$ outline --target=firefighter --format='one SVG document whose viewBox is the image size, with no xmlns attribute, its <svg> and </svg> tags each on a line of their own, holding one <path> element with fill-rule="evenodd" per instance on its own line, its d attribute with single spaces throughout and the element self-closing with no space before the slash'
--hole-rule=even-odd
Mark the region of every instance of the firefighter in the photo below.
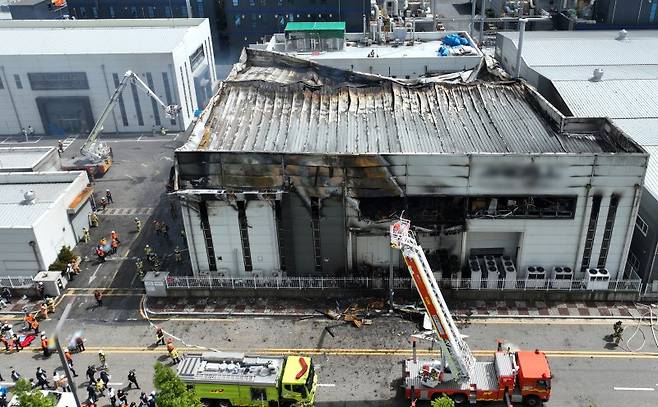
<svg viewBox="0 0 658 407">
<path fill-rule="evenodd" d="M 182 254 L 180 249 L 177 245 L 174 252 L 175 256 L 175 261 L 179 263 L 182 262 Z"/>
<path fill-rule="evenodd" d="M 111 232 L 111 239 L 114 240 L 116 240 L 119 244 L 120 242 L 120 241 L 118 237 L 118 233 L 113 230 Z"/>
<path fill-rule="evenodd" d="M 87 228 L 83 228 L 82 232 L 83 234 L 82 241 L 83 239 L 84 243 L 88 243 L 90 239 L 90 236 L 89 231 Z"/>
<path fill-rule="evenodd" d="M 94 293 L 94 295 L 96 302 L 96 306 L 99 307 L 103 306 L 102 298 L 103 296 L 101 291 L 100 290 L 96 290 Z"/>
<path fill-rule="evenodd" d="M 160 132 L 162 136 L 166 136 L 167 132 L 166 128 L 165 128 L 161 126 L 160 131 Z"/>
<path fill-rule="evenodd" d="M 143 281 L 144 275 L 144 265 L 141 259 L 139 258 L 138 258 L 135 263 L 135 265 L 139 276 Z"/>
<path fill-rule="evenodd" d="M 85 346 L 84 341 L 85 341 L 83 337 L 81 336 L 77 336 L 75 339 L 75 346 L 78 353 L 85 351 Z"/>
<path fill-rule="evenodd" d="M 42 333 L 41 336 L 41 346 L 43 353 L 44 358 L 48 358 L 49 357 L 51 353 L 48 344 L 48 339 L 45 334 L 46 333 Z"/>
<path fill-rule="evenodd" d="M 104 197 L 102 197 L 100 201 L 101 206 L 103 211 L 105 211 L 107 207 L 108 203 L 106 198 Z"/>
<path fill-rule="evenodd" d="M 31 322 L 31 327 L 34 331 L 35 336 L 36 335 L 39 334 L 40 331 L 39 328 L 40 325 L 36 318 L 34 318 Z"/>
<path fill-rule="evenodd" d="M 128 378 L 129 385 L 128 383 L 128 388 L 131 389 L 133 384 L 134 384 L 137 389 L 140 389 L 140 387 L 137 381 L 134 368 L 129 371 Z"/>
<path fill-rule="evenodd" d="M 40 314 L 43 319 L 46 320 L 48 319 L 48 307 L 46 303 L 45 302 L 41 304 L 40 309 Z"/>
<path fill-rule="evenodd" d="M 623 330 L 624 330 L 623 326 L 621 321 L 617 321 L 613 326 L 613 332 L 612 336 L 615 345 L 619 345 L 622 339 Z"/>
<path fill-rule="evenodd" d="M 177 350 L 173 343 L 173 341 L 171 338 L 167 340 L 167 350 L 174 364 L 176 364 L 180 362 L 179 355 Z"/>
<path fill-rule="evenodd" d="M 106 365 L 106 357 L 103 350 L 100 350 L 98 354 L 100 365 L 100 367 L 104 369 L 104 368 L 108 367 Z"/>
<path fill-rule="evenodd" d="M 152 251 L 151 247 L 147 244 L 144 248 L 144 252 L 148 260 L 149 255 L 153 252 Z"/>
<path fill-rule="evenodd" d="M 107 190 L 106 188 L 105 197 L 108 203 L 109 204 L 113 203 L 113 200 L 111 192 L 108 188 Z"/>
<path fill-rule="evenodd" d="M 111 244 L 111 253 L 116 255 L 119 244 L 119 241 L 115 239 L 112 239 Z"/>
<path fill-rule="evenodd" d="M 49 312 L 54 313 L 55 311 L 55 302 L 53 298 L 52 297 L 48 297 L 46 300 L 46 302 L 48 309 Z"/>
<path fill-rule="evenodd" d="M 142 227 L 142 223 L 140 219 L 136 217 L 135 216 L 134 221 L 135 225 L 138 233 L 141 232 Z"/>
<path fill-rule="evenodd" d="M 75 378 L 76 377 L 78 376 L 74 368 L 74 364 L 72 356 L 69 350 L 70 349 L 65 349 L 64 352 L 65 359 L 69 369 Z"/>
<path fill-rule="evenodd" d="M 93 211 L 90 215 L 90 223 L 91 227 L 98 227 L 99 225 L 99 220 L 97 214 L 94 212 Z"/>
<path fill-rule="evenodd" d="M 165 345 L 164 332 L 161 327 L 156 326 L 156 338 L 157 340 L 155 344 L 156 346 L 160 345 L 160 342 L 163 345 Z"/>
</svg>

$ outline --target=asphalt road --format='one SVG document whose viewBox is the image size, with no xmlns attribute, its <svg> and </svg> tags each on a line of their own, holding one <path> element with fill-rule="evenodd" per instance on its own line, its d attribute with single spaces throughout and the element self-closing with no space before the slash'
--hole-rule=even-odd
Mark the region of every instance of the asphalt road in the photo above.
<svg viewBox="0 0 658 407">
<path fill-rule="evenodd" d="M 206 349 L 227 350 L 272 355 L 311 354 L 318 367 L 321 386 L 318 392 L 318 406 L 355 406 L 360 405 L 405 406 L 407 402 L 396 396 L 397 382 L 401 374 L 401 361 L 410 355 L 409 336 L 417 330 L 417 324 L 395 317 L 384 316 L 374 319 L 373 325 L 358 329 L 321 318 L 303 320 L 246 318 L 221 320 L 197 318 L 188 320 L 183 318 L 152 320 L 175 338 L 180 349 L 186 353 Z M 539 348 L 547 351 L 554 376 L 552 406 L 654 406 L 658 386 L 658 350 L 652 340 L 638 353 L 629 354 L 620 349 L 608 349 L 602 339 L 610 329 L 608 321 L 565 321 L 533 323 L 526 321 L 508 320 L 469 324 L 462 329 L 474 353 L 484 360 L 493 352 L 496 338 L 506 339 L 527 349 Z M 97 363 L 96 353 L 101 349 L 106 352 L 113 382 L 118 386 L 125 386 L 127 370 L 134 368 L 147 390 L 151 389 L 149 380 L 155 360 L 169 362 L 162 347 L 154 347 L 153 329 L 145 319 L 115 321 L 110 318 L 113 302 L 118 301 L 122 293 L 106 298 L 107 306 L 89 310 L 89 318 L 70 320 L 61 336 L 65 341 L 80 331 L 87 339 L 87 351 L 74 357 L 79 371 L 83 371 L 89 363 Z M 25 352 L 3 356 L 0 371 L 6 378 L 12 365 L 25 375 L 32 375 L 37 365 L 51 371 L 56 365 L 55 357 L 44 361 L 39 353 Z M 91 305 L 93 298 L 84 295 L 66 298 L 77 304 Z M 419 345 L 419 357 L 430 357 L 429 343 Z M 45 323 L 46 333 L 55 324 L 54 320 Z M 323 329 L 330 325 L 333 337 Z"/>
</svg>

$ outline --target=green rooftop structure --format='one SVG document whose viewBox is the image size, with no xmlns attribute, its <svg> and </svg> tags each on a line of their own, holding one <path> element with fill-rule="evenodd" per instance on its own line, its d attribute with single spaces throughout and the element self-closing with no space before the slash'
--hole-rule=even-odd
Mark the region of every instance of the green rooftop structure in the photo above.
<svg viewBox="0 0 658 407">
<path fill-rule="evenodd" d="M 346 24 L 343 22 L 288 22 L 284 31 L 286 39 L 286 51 L 310 52 L 331 51 L 341 50 L 343 48 Z"/>
</svg>

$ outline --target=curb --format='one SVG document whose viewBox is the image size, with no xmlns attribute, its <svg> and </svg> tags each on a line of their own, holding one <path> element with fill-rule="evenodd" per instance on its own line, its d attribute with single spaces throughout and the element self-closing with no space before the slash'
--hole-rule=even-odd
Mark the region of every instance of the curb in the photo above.
<svg viewBox="0 0 658 407">
<path fill-rule="evenodd" d="M 317 312 L 311 313 L 267 313 L 245 312 L 225 312 L 177 311 L 154 311 L 145 306 L 144 311 L 148 314 L 155 316 L 196 316 L 207 315 L 219 317 L 266 317 L 289 318 L 312 317 L 322 317 L 323 315 Z M 470 317 L 464 314 L 453 314 L 453 318 L 478 319 L 534 319 L 559 320 L 637 320 L 637 317 L 629 316 L 595 316 L 557 315 L 555 316 L 549 315 L 471 315 Z M 389 312 L 383 312 L 379 315 L 388 316 Z M 398 316 L 399 314 L 394 312 L 389 315 L 393 316 Z"/>
</svg>

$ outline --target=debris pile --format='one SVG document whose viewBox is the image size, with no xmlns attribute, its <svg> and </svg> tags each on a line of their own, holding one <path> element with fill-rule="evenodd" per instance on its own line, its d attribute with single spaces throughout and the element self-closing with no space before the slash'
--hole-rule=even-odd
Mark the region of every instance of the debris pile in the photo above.
<svg viewBox="0 0 658 407">
<path fill-rule="evenodd" d="M 357 328 L 360 328 L 364 325 L 371 325 L 372 321 L 371 317 L 375 314 L 380 314 L 385 307 L 385 301 L 377 299 L 373 299 L 368 301 L 365 305 L 354 303 L 351 304 L 345 308 L 341 308 L 340 304 L 336 301 L 336 309 L 315 310 L 318 312 L 333 320 L 341 320 L 350 323 Z"/>
</svg>

